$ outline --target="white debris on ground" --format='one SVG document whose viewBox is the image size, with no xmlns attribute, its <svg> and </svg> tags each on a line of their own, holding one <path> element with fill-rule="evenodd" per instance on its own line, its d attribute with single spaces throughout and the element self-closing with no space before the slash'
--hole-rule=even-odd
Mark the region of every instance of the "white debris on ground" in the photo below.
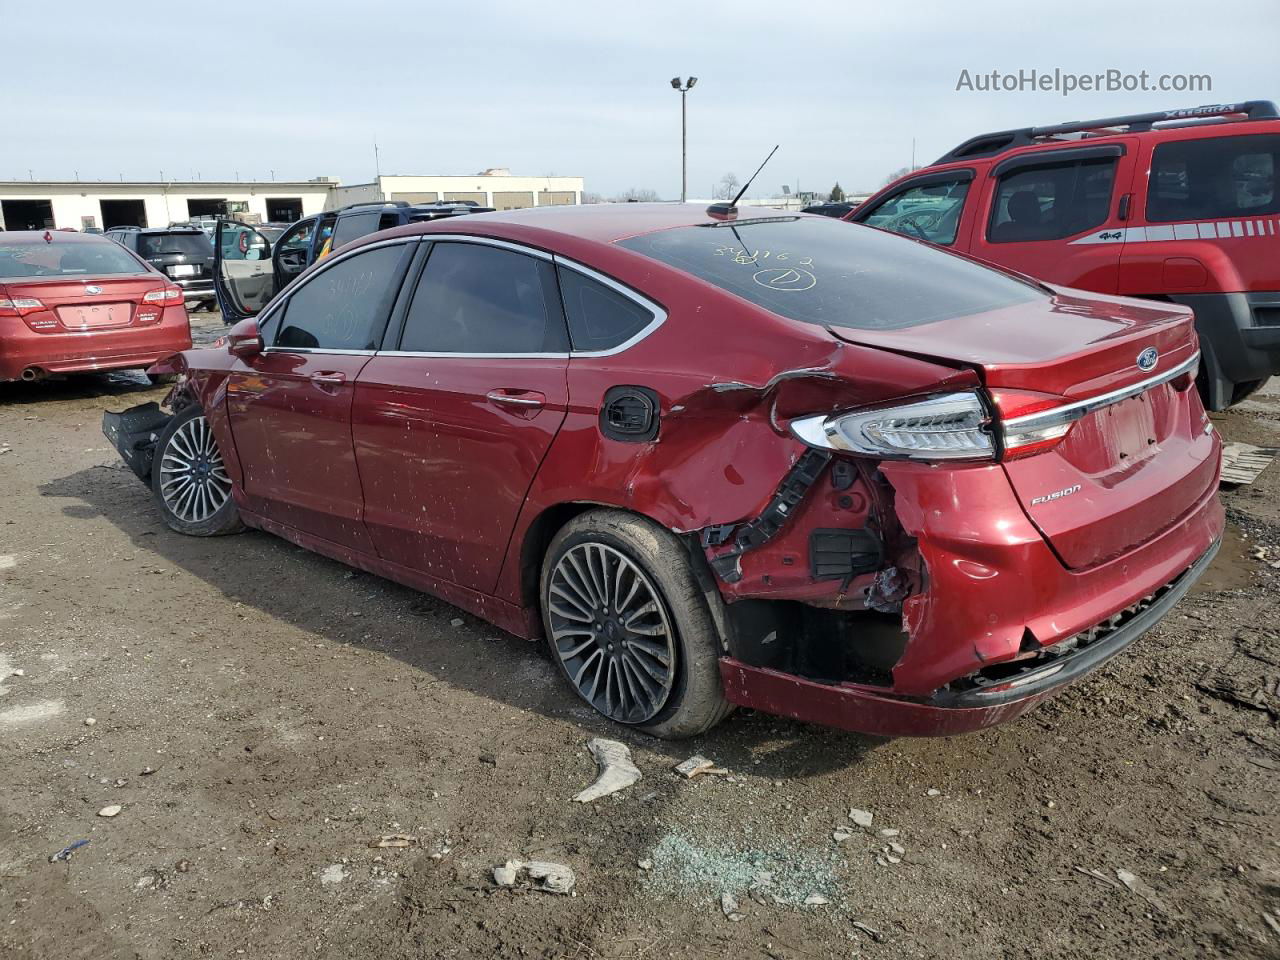
<svg viewBox="0 0 1280 960">
<path fill-rule="evenodd" d="M 574 796 L 571 800 L 581 803 L 587 803 L 629 787 L 641 779 L 641 772 L 632 761 L 630 751 L 626 745 L 614 740 L 594 738 L 587 745 L 599 768 L 597 779 L 589 786 Z"/>
<path fill-rule="evenodd" d="M 716 766 L 714 761 L 699 755 L 694 755 L 674 767 L 675 771 L 688 779 L 692 779 L 698 776 L 706 774 L 721 775 L 728 775 L 727 769 Z"/>
<path fill-rule="evenodd" d="M 344 881 L 348 875 L 342 864 L 332 864 L 324 869 L 320 875 L 320 881 L 322 885 L 335 885 Z"/>
<path fill-rule="evenodd" d="M 515 887 L 524 876 L 532 882 L 533 889 L 554 894 L 567 895 L 572 893 L 576 880 L 575 872 L 567 865 L 546 861 L 532 861 L 508 860 L 503 865 L 493 868 L 493 878 L 496 885 L 506 888 Z"/>
<path fill-rule="evenodd" d="M 851 808 L 849 814 L 849 818 L 859 827 L 865 830 L 871 829 L 874 818 L 873 812 L 866 811 L 856 808 Z"/>
</svg>

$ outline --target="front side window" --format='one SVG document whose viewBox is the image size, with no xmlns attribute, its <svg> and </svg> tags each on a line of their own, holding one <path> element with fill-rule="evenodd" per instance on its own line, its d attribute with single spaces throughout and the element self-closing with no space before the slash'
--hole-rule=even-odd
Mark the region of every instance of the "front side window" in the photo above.
<svg viewBox="0 0 1280 960">
<path fill-rule="evenodd" d="M 827 218 L 777 216 L 706 226 L 690 226 L 661 230 L 618 241 L 620 245 L 699 278 L 778 315 L 798 321 L 825 326 L 867 330 L 907 328 L 1048 298 L 1041 288 L 950 253 L 886 232 Z"/>
<path fill-rule="evenodd" d="M 276 347 L 318 350 L 374 350 L 380 342 L 388 313 L 398 289 L 407 245 L 395 244 L 357 253 L 320 272 L 293 293 L 285 305 Z"/>
<path fill-rule="evenodd" d="M 1113 157 L 1073 161 L 1016 169 L 1000 177 L 986 239 L 993 243 L 1042 241 L 1065 238 L 1094 228 L 1105 222 L 1109 216 L 1116 164 Z"/>
<path fill-rule="evenodd" d="M 912 186 L 886 199 L 872 209 L 869 215 L 859 217 L 859 222 L 940 245 L 954 244 L 967 192 L 972 178 L 967 177 Z"/>
<path fill-rule="evenodd" d="M 434 243 L 408 310 L 400 350 L 416 352 L 514 355 L 563 352 L 567 349 L 563 319 L 555 308 L 555 275 L 550 264 L 537 258 L 487 245 L 457 242 Z"/>
<path fill-rule="evenodd" d="M 277 252 L 300 252 L 305 253 L 310 250 L 313 235 L 316 223 L 316 219 L 311 219 L 300 222 L 291 227 L 276 246 Z"/>
<path fill-rule="evenodd" d="M 654 313 L 649 309 L 605 285 L 570 269 L 562 268 L 557 272 L 573 349 L 582 353 L 609 350 L 619 346 L 640 332 L 655 319 Z"/>
<path fill-rule="evenodd" d="M 1277 193 L 1277 171 L 1280 167 L 1280 135 L 1251 135 L 1168 142 L 1158 145 L 1154 150 L 1147 197 L 1147 220 L 1154 222 L 1259 216 L 1280 213 L 1280 197 Z"/>
</svg>

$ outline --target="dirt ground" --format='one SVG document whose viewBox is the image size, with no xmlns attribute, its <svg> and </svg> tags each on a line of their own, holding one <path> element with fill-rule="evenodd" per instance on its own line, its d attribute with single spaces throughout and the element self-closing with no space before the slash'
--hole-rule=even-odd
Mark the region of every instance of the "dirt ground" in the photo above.
<svg viewBox="0 0 1280 960">
<path fill-rule="evenodd" d="M 538 650 L 436 600 L 316 556 L 260 532 L 212 540 L 185 539 L 163 526 L 148 494 L 101 437 L 100 414 L 164 395 L 136 377 L 118 375 L 0 386 L 0 950 L 3 958 L 516 957 L 525 958 L 1280 957 L 1280 602 L 1280 464 L 1251 485 L 1223 492 L 1232 528 L 1211 573 L 1162 625 L 1105 668 L 1018 722 L 958 739 L 881 741 L 740 711 L 707 737 L 675 745 L 623 734 L 579 705 Z M 585 742 L 599 735 L 626 740 L 644 777 L 625 792 L 585 806 L 569 801 L 596 773 Z M 510 858 L 561 861 L 577 873 L 574 896 L 495 888 L 490 870 Z M 1214 420 L 1228 440 L 1280 443 L 1280 389 Z M 715 759 L 730 775 L 681 780 L 670 768 L 694 752 Z M 389 833 L 417 838 L 410 848 L 371 849 L 369 842 Z M 870 832 L 849 821 L 854 806 L 875 815 Z M 222 330 L 215 317 L 195 315 L 205 337 Z M 79 840 L 91 841 L 60 862 L 50 857 Z M 736 921 L 722 911 L 722 892 L 737 900 Z"/>
</svg>

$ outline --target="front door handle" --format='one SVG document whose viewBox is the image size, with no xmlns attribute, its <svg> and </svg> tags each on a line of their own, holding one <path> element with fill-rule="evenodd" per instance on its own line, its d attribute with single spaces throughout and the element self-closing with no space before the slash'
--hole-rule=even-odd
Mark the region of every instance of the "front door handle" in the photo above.
<svg viewBox="0 0 1280 960">
<path fill-rule="evenodd" d="M 320 371 L 311 374 L 309 378 L 313 383 L 325 385 L 339 385 L 345 383 L 346 379 L 346 374 L 338 371 Z"/>
<path fill-rule="evenodd" d="M 546 398 L 543 393 L 535 391 L 507 389 L 496 389 L 489 391 L 486 395 L 487 399 L 493 404 L 500 407 L 506 407 L 531 413 L 541 409 L 546 404 Z"/>
</svg>

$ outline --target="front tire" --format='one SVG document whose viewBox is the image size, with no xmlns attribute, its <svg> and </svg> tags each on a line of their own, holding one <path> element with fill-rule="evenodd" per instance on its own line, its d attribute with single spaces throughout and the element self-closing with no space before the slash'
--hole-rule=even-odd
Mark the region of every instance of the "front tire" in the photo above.
<svg viewBox="0 0 1280 960">
<path fill-rule="evenodd" d="M 232 484 L 211 427 L 200 407 L 192 404 L 174 416 L 161 434 L 156 443 L 151 476 L 152 488 L 166 523 L 173 530 L 191 536 L 216 536 L 239 532 L 244 528 L 232 495 Z"/>
<path fill-rule="evenodd" d="M 544 559 L 540 588 L 543 621 L 551 656 L 578 696 L 607 718 L 662 738 L 677 739 L 701 734 L 721 721 L 733 708 L 725 699 L 719 673 L 717 634 L 685 549 L 670 532 L 645 519 L 622 511 L 599 509 L 580 514 L 557 533 Z"/>
</svg>

